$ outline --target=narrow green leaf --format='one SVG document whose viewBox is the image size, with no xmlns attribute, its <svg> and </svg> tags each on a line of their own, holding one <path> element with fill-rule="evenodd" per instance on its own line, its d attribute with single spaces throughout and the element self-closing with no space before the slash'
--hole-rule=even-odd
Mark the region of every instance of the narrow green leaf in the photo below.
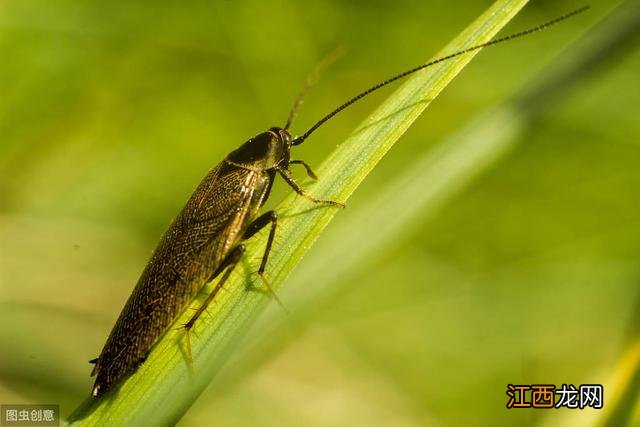
<svg viewBox="0 0 640 427">
<path fill-rule="evenodd" d="M 175 423 L 188 409 L 229 357 L 237 344 L 255 318 L 271 299 L 263 292 L 247 291 L 247 288 L 264 289 L 252 272 L 256 270 L 255 261 L 262 253 L 267 236 L 263 233 L 250 241 L 248 261 L 234 272 L 232 278 L 209 309 L 209 316 L 204 316 L 191 335 L 193 363 L 189 365 L 185 352 L 184 334 L 174 330 L 169 331 L 154 348 L 146 362 L 117 391 L 96 402 L 88 401 L 73 414 L 71 423 L 79 425 L 162 425 Z M 344 143 L 337 147 L 318 170 L 322 179 L 308 190 L 313 196 L 345 201 L 384 155 L 427 106 L 465 66 L 476 53 L 469 53 L 417 73 L 396 91 L 370 116 L 366 119 Z M 315 206 L 292 193 L 276 208 L 280 214 L 277 243 L 270 258 L 268 272 L 273 288 L 278 289 L 324 228 L 339 210 L 332 208 Z M 526 4 L 527 0 L 499 0 L 441 52 L 437 57 L 489 40 Z M 187 321 L 192 312 L 188 310 L 176 323 L 175 328 Z M 192 306 L 197 307 L 203 299 L 199 298 Z"/>
</svg>

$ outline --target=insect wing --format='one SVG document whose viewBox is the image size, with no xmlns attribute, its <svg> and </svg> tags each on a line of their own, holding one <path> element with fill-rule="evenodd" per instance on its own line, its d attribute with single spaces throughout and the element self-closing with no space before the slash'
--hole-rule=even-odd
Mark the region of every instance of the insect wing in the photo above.
<svg viewBox="0 0 640 427">
<path fill-rule="evenodd" d="M 134 371 L 144 360 L 151 347 L 193 298 L 204 283 L 221 264 L 231 249 L 242 238 L 243 225 L 250 220 L 251 204 L 259 174 L 255 172 L 223 162 L 209 172 L 197 188 L 183 209 L 165 233 L 153 254 L 117 321 L 94 368 L 92 375 L 97 374 L 96 385 L 98 391 L 103 392 L 124 376 Z"/>
</svg>

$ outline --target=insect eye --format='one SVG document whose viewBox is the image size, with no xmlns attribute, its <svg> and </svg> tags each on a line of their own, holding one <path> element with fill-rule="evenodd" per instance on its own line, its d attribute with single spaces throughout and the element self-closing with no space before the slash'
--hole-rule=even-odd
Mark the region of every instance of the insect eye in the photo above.
<svg viewBox="0 0 640 427">
<path fill-rule="evenodd" d="M 284 143 L 288 146 L 292 145 L 291 144 L 291 135 L 285 130 L 281 130 L 280 135 Z"/>
<path fill-rule="evenodd" d="M 273 127 L 269 130 L 276 134 L 283 143 L 287 146 L 291 146 L 291 136 L 289 132 L 285 129 L 277 127 Z"/>
</svg>

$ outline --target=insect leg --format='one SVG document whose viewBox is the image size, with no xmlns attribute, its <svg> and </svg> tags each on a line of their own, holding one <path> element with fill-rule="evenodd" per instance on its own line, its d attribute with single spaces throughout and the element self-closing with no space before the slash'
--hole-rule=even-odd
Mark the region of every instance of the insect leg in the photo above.
<svg viewBox="0 0 640 427">
<path fill-rule="evenodd" d="M 264 273 L 269 253 L 270 253 L 277 225 L 277 213 L 272 210 L 263 214 L 251 223 L 248 227 L 243 236 L 243 239 L 248 239 L 250 238 L 262 229 L 269 224 L 271 224 L 271 228 L 269 234 L 266 247 L 258 273 L 260 274 Z"/>
<path fill-rule="evenodd" d="M 229 254 L 221 269 L 217 270 L 218 272 L 224 269 L 224 273 L 214 288 L 207 297 L 206 299 L 187 323 L 183 325 L 183 330 L 189 331 L 208 306 L 227 280 L 235 267 L 240 260 L 246 249 L 244 245 L 240 244 Z"/>
<path fill-rule="evenodd" d="M 267 211 L 251 223 L 245 232 L 243 238 L 248 239 L 269 224 L 271 225 L 267 242 L 262 258 L 260 266 L 258 270 L 258 274 L 269 291 L 280 306 L 284 308 L 284 306 L 281 301 L 273 290 L 264 273 L 275 236 L 277 225 L 277 213 L 274 211 Z"/>
<path fill-rule="evenodd" d="M 285 170 L 280 168 L 276 168 L 277 172 L 279 173 L 289 186 L 290 186 L 300 195 L 304 197 L 308 200 L 314 203 L 318 204 L 329 205 L 337 207 L 344 208 L 345 204 L 341 202 L 329 200 L 325 200 L 317 199 L 307 194 L 288 174 Z"/>
<path fill-rule="evenodd" d="M 291 165 L 292 164 L 301 164 L 306 170 L 308 176 L 313 179 L 316 180 L 318 179 L 316 175 L 308 164 L 302 160 L 292 160 L 288 163 Z"/>
</svg>

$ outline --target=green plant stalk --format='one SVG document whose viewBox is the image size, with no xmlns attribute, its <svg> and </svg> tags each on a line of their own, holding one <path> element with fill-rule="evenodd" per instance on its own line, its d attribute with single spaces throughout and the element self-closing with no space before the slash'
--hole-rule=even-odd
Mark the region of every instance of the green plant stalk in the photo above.
<svg viewBox="0 0 640 427">
<path fill-rule="evenodd" d="M 378 191 L 375 199 L 371 199 L 350 214 L 347 221 L 338 221 L 316 246 L 313 255 L 288 279 L 292 289 L 284 295 L 288 305 L 293 301 L 296 311 L 284 319 L 272 310 L 267 311 L 260 320 L 258 327 L 252 329 L 233 364 L 214 381 L 212 393 L 232 386 L 241 378 L 248 375 L 285 347 L 289 341 L 295 340 L 318 315 L 327 311 L 359 274 L 379 261 L 380 248 L 400 243 L 416 221 L 423 221 L 438 211 L 472 181 L 502 158 L 522 141 L 526 132 L 538 117 L 553 113 L 555 103 L 570 96 L 571 92 L 596 74 L 610 69 L 612 64 L 619 56 L 632 54 L 634 49 L 624 49 L 635 42 L 640 31 L 640 6 L 629 1 L 616 9 L 594 28 L 587 31 L 580 39 L 550 61 L 544 71 L 537 75 L 512 97 L 499 105 L 485 111 L 442 141 L 433 149 L 422 154 Z M 366 239 L 367 245 L 360 244 Z"/>
<path fill-rule="evenodd" d="M 95 402 L 88 400 L 70 417 L 70 425 L 171 425 L 181 418 L 228 359 L 239 340 L 270 299 L 264 292 L 247 291 L 247 288 L 262 289 L 260 282 L 252 272 L 256 269 L 253 260 L 262 253 L 267 236 L 263 233 L 250 241 L 249 256 L 251 263 L 236 270 L 228 283 L 209 309 L 209 316 L 204 316 L 191 333 L 192 363 L 188 364 L 184 333 L 171 329 L 156 345 L 145 363 L 113 393 Z M 318 170 L 321 180 L 308 191 L 316 197 L 345 201 L 384 155 L 428 105 L 477 53 L 471 52 L 417 73 L 392 94 L 372 115 L 367 118 L 345 142 L 335 149 Z M 269 261 L 268 275 L 274 289 L 278 289 L 324 228 L 338 211 L 334 208 L 312 206 L 307 200 L 291 194 L 276 208 L 281 214 L 277 241 Z M 498 0 L 436 57 L 490 40 L 527 2 L 527 0 Z M 188 309 L 175 324 L 174 329 L 187 321 L 192 313 Z M 204 295 L 191 304 L 193 309 L 201 303 Z"/>
</svg>

